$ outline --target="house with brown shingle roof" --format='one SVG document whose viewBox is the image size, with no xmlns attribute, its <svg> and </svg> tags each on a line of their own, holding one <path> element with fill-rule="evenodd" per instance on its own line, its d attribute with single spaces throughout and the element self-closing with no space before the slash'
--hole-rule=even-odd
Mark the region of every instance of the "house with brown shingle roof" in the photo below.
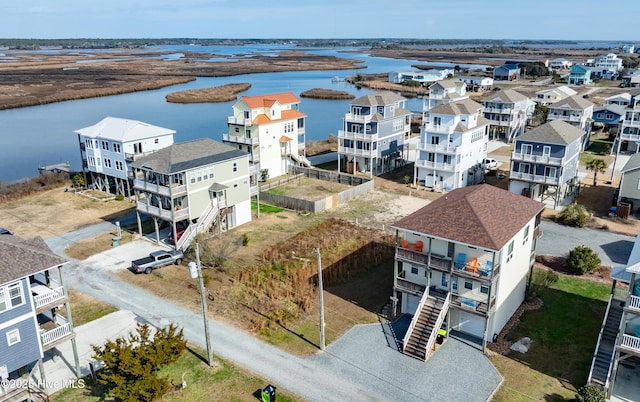
<svg viewBox="0 0 640 402">
<path fill-rule="evenodd" d="M 42 361 L 46 353 L 65 341 L 71 340 L 76 362 L 76 373 L 79 373 L 78 358 L 68 296 L 62 281 L 62 268 L 67 261 L 53 253 L 40 237 L 25 239 L 12 235 L 1 235 L 0 240 L 0 379 L 16 379 L 30 373 L 37 363 Z M 19 386 L 13 387 L 0 387 L 1 400 L 21 400 L 27 397 L 27 388 Z M 66 309 L 64 315 L 57 313 L 63 305 Z M 33 378 L 35 386 L 43 378 Z"/>
<path fill-rule="evenodd" d="M 482 115 L 482 105 L 469 99 L 464 99 L 439 105 L 426 112 L 423 118 L 420 140 L 417 146 L 417 155 L 414 167 L 414 185 L 420 184 L 438 191 L 443 190 L 449 191 L 454 189 L 481 182 L 485 178 L 482 164 L 487 154 L 486 148 L 488 140 L 487 130 L 490 122 Z"/>
<path fill-rule="evenodd" d="M 562 201 L 575 195 L 579 188 L 578 168 L 580 152 L 582 148 L 582 137 L 584 133 L 579 128 L 560 120 L 552 120 L 523 134 L 516 139 L 511 159 L 509 179 L 509 191 L 545 203 L 551 208 L 556 208 L 561 205 Z"/>
<path fill-rule="evenodd" d="M 429 86 L 429 91 L 428 96 L 423 99 L 423 114 L 435 107 L 444 104 L 465 99 L 469 99 L 469 95 L 466 94 L 467 84 L 459 79 L 447 79 L 445 80 L 438 81 Z"/>
<path fill-rule="evenodd" d="M 288 173 L 289 166 L 312 166 L 306 157 L 305 148 L 305 137 L 306 115 L 299 110 L 300 100 L 291 92 L 253 96 L 244 96 L 233 105 L 233 115 L 227 118 L 228 133 L 223 134 L 223 142 L 241 150 L 249 153 L 253 171 L 266 171 L 267 177 L 277 177 Z"/>
<path fill-rule="evenodd" d="M 389 91 L 384 91 L 376 93 L 365 95 L 354 100 L 350 103 L 349 112 L 344 115 L 343 122 L 343 129 L 338 131 L 338 171 L 345 170 L 350 173 L 359 172 L 368 172 L 370 177 L 384 173 L 399 167 L 407 157 L 405 143 L 410 134 L 412 112 L 406 108 L 406 98 Z"/>
<path fill-rule="evenodd" d="M 539 236 L 539 225 L 544 204 L 486 184 L 482 184 L 454 190 L 398 221 L 393 226 L 396 230 L 396 248 L 394 264 L 393 313 L 413 315 L 412 322 L 403 340 L 403 351 L 424 361 L 428 356 L 438 335 L 461 333 L 476 340 L 483 348 L 496 337 L 524 299 L 528 273 L 533 267 L 536 240 Z"/>
</svg>

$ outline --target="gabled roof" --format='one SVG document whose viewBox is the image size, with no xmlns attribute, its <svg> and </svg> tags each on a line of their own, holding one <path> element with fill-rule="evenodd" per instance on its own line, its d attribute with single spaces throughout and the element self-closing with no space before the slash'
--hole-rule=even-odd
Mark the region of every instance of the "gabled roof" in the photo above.
<svg viewBox="0 0 640 402">
<path fill-rule="evenodd" d="M 559 108 L 574 109 L 578 109 L 583 110 L 593 106 L 594 104 L 587 100 L 579 96 L 575 95 L 561 100 L 550 105 L 549 108 Z"/>
<path fill-rule="evenodd" d="M 510 71 L 515 70 L 519 70 L 519 69 L 518 65 L 514 64 L 504 64 L 504 65 L 497 67 L 494 69 L 494 73 L 497 70 L 501 69 L 505 69 Z"/>
<path fill-rule="evenodd" d="M 175 134 L 175 130 L 165 128 L 134 120 L 111 117 L 106 117 L 95 125 L 76 130 L 75 133 L 92 138 L 98 138 L 121 142 L 133 141 L 162 136 Z"/>
<path fill-rule="evenodd" d="M 241 157 L 247 157 L 248 153 L 244 152 L 225 144 L 213 140 L 209 138 L 204 138 L 196 140 L 175 144 L 159 150 L 149 155 L 141 157 L 130 165 L 137 168 L 146 168 L 160 173 L 167 174 L 177 173 L 212 164 Z"/>
<path fill-rule="evenodd" d="M 278 121 L 289 120 L 306 117 L 307 115 L 297 110 L 282 110 L 280 119 L 272 119 L 265 114 L 261 114 L 256 117 L 252 122 L 254 124 L 263 124 Z"/>
<path fill-rule="evenodd" d="M 507 89 L 498 93 L 493 93 L 484 99 L 483 98 L 483 102 L 497 102 L 510 103 L 514 103 L 528 99 L 526 96 L 516 91 L 511 89 Z"/>
<path fill-rule="evenodd" d="M 271 94 L 256 96 L 242 96 L 241 101 L 248 105 L 251 109 L 258 108 L 267 107 L 271 107 L 276 101 L 282 105 L 300 103 L 300 101 L 293 93 L 289 92 L 284 92 L 282 93 Z"/>
<path fill-rule="evenodd" d="M 378 106 L 391 105 L 396 103 L 407 99 L 393 92 L 389 91 L 386 91 L 377 93 L 365 95 L 354 100 L 349 104 L 359 106 Z"/>
<path fill-rule="evenodd" d="M 542 90 L 536 92 L 536 94 L 540 94 L 553 93 L 567 97 L 572 96 L 577 94 L 577 92 L 569 87 L 565 85 L 564 85 L 553 88 L 550 88 Z"/>
<path fill-rule="evenodd" d="M 625 114 L 625 106 L 616 104 L 608 104 L 602 106 L 595 109 L 594 108 L 594 113 L 599 112 L 605 111 L 609 112 L 622 116 Z"/>
<path fill-rule="evenodd" d="M 583 66 L 579 65 L 575 65 L 571 67 L 570 71 L 571 73 L 575 72 L 584 73 L 592 71 Z"/>
<path fill-rule="evenodd" d="M 469 114 L 473 114 L 478 112 L 482 109 L 482 105 L 470 99 L 462 99 L 457 101 L 451 102 L 433 107 L 430 111 L 432 113 L 452 115 Z"/>
<path fill-rule="evenodd" d="M 634 154 L 630 156 L 628 160 L 624 166 L 621 170 L 621 173 L 627 173 L 634 170 L 640 169 L 640 153 L 634 153 Z"/>
<path fill-rule="evenodd" d="M 585 134 L 581 129 L 563 121 L 557 119 L 546 123 L 522 134 L 516 138 L 516 141 L 530 141 L 548 144 L 552 144 L 567 145 L 579 140 Z"/>
<path fill-rule="evenodd" d="M 2 285 L 39 272 L 67 263 L 67 260 L 55 254 L 47 245 L 41 237 L 28 238 L 24 239 L 14 235 L 0 235 L 0 285 Z"/>
<path fill-rule="evenodd" d="M 627 101 L 630 101 L 631 97 L 631 94 L 626 92 L 624 93 L 616 94 L 609 97 L 605 98 L 605 102 L 617 99 L 623 99 Z"/>
<path fill-rule="evenodd" d="M 481 184 L 456 189 L 441 197 L 415 212 L 399 220 L 392 226 L 397 228 L 493 250 L 500 250 L 532 219 L 544 209 L 544 204 L 505 190 L 486 184 Z"/>
<path fill-rule="evenodd" d="M 439 86 L 444 89 L 449 88 L 454 88 L 458 86 L 460 86 L 464 83 L 458 79 L 446 79 L 444 80 L 440 80 L 431 85 L 430 89 L 431 88 L 435 86 Z"/>
</svg>

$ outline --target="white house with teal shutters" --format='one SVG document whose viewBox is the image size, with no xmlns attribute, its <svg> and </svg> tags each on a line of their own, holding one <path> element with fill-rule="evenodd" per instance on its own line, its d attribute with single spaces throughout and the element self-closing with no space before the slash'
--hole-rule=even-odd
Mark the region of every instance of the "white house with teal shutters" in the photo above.
<svg viewBox="0 0 640 402">
<path fill-rule="evenodd" d="M 0 235 L 0 400 L 18 401 L 25 400 L 30 395 L 25 387 L 11 387 L 15 382 L 6 383 L 1 380 L 24 378 L 30 378 L 37 384 L 43 378 L 31 378 L 32 369 L 38 365 L 41 376 L 44 376 L 42 361 L 48 356 L 54 348 L 63 342 L 71 340 L 74 352 L 76 375 L 79 373 L 79 363 L 68 295 L 63 283 L 62 268 L 68 262 L 52 252 L 41 237 L 24 239 L 13 235 Z"/>
</svg>

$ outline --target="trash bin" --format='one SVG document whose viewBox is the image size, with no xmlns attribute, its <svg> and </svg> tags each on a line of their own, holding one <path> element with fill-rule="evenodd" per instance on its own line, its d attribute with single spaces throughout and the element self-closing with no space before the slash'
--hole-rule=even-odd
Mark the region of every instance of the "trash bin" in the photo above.
<svg viewBox="0 0 640 402">
<path fill-rule="evenodd" d="M 276 387 L 275 387 L 270 384 L 262 390 L 262 402 L 275 402 L 276 400 Z"/>
<path fill-rule="evenodd" d="M 115 247 L 119 245 L 119 240 L 122 238 L 118 237 L 112 237 L 112 247 Z"/>
</svg>

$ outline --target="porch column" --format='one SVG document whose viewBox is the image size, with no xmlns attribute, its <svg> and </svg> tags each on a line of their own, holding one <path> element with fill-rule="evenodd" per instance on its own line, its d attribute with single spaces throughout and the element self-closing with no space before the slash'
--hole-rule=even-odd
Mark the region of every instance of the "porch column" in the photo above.
<svg viewBox="0 0 640 402">
<path fill-rule="evenodd" d="M 59 277 L 60 279 L 60 283 L 63 289 L 64 294 L 68 300 L 65 304 L 65 308 L 70 331 L 73 335 L 74 329 L 72 316 L 72 312 L 70 306 L 68 293 L 65 284 L 62 270 L 62 266 L 58 266 Z M 75 366 L 76 372 L 76 378 L 80 378 L 81 376 L 80 366 L 78 353 L 76 340 L 74 335 L 71 340 Z"/>
<path fill-rule="evenodd" d="M 154 224 L 155 231 L 156 237 L 156 242 L 159 243 L 160 243 L 159 233 L 158 218 L 154 216 L 152 217 Z"/>
</svg>

